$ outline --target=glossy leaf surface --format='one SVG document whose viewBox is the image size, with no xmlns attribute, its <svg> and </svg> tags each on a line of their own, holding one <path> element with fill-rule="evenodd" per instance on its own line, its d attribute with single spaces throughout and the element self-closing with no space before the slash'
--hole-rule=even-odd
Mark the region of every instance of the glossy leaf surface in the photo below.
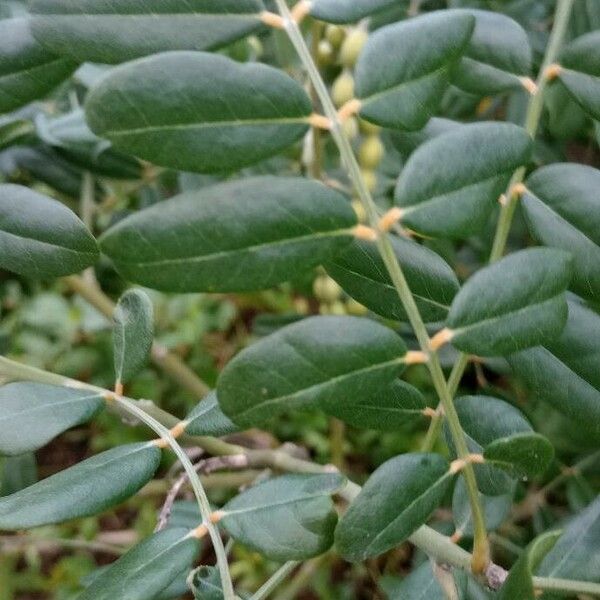
<svg viewBox="0 0 600 600">
<path fill-rule="evenodd" d="M 153 0 L 142 2 L 135 0 L 120 0 L 116 3 L 109 0 L 79 0 L 75 3 L 68 0 L 34 0 L 31 4 L 33 33 L 39 42 L 54 53 L 82 62 L 117 63 L 152 54 L 174 50 L 211 50 L 220 47 L 259 29 L 262 25 L 258 15 L 264 8 L 261 0 L 194 0 L 183 2 L 176 0 Z"/>
<path fill-rule="evenodd" d="M 414 130 L 422 128 L 435 113 L 450 79 L 450 73 L 458 62 L 468 43 L 474 27 L 474 19 L 471 15 L 445 11 L 438 11 L 381 28 L 370 36 L 356 66 L 355 79 L 355 93 L 361 104 L 360 116 L 372 122 L 386 127 Z"/>
<path fill-rule="evenodd" d="M 356 240 L 336 256 L 334 260 L 326 265 L 327 271 L 349 295 L 374 312 L 386 318 L 407 321 L 407 316 L 375 243 Z M 443 320 L 447 315 L 450 305 L 459 288 L 458 280 L 449 265 L 436 253 L 421 245 L 403 238 L 392 236 L 391 240 L 394 251 L 404 273 L 423 318 L 426 322 Z"/>
<path fill-rule="evenodd" d="M 452 344 L 462 351 L 483 356 L 503 355 L 547 342 L 559 336 L 566 322 L 568 311 L 564 292 L 572 276 L 572 260 L 570 254 L 561 250 L 545 248 L 533 248 L 514 253 L 491 265 L 480 270 L 466 282 L 454 300 L 446 323 L 453 332 Z"/>
<path fill-rule="evenodd" d="M 522 199 L 525 217 L 532 235 L 542 244 L 563 249 L 570 252 L 574 257 L 572 288 L 575 292 L 592 300 L 600 300 L 600 197 L 597 192 L 600 187 L 600 171 L 589 166 L 564 163 L 551 165 L 538 170 L 526 181 L 527 190 Z"/>
<path fill-rule="evenodd" d="M 79 218 L 62 203 L 22 186 L 11 184 L 0 185 L 0 267 L 34 279 L 56 277 L 76 273 L 94 264 L 98 257 L 98 250 L 94 238 Z"/>
<path fill-rule="evenodd" d="M 16 382 L 0 387 L 0 404 L 2 411 L 0 415 L 0 454 L 14 456 L 37 450 L 59 434 L 92 418 L 104 406 L 104 398 L 97 392 L 36 383 Z"/>
<path fill-rule="evenodd" d="M 157 447 L 148 443 L 135 443 L 114 448 L 86 460 L 38 482 L 21 491 L 0 499 L 0 529 L 15 530 L 62 522 L 73 519 L 97 514 L 125 500 L 133 495 L 152 478 L 159 465 L 161 453 Z"/>
<path fill-rule="evenodd" d="M 369 557 L 379 555 L 404 541 L 419 527 L 426 522 L 430 515 L 440 504 L 452 481 L 448 461 L 439 455 L 414 453 L 401 455 L 389 460 L 377 469 L 371 476 L 338 524 L 335 537 L 336 547 L 343 557 L 351 561 L 361 561 Z"/>
<path fill-rule="evenodd" d="M 224 292 L 266 289 L 309 270 L 330 258 L 352 240 L 351 228 L 356 224 L 356 216 L 345 198 L 321 184 L 300 178 L 278 178 L 267 176 L 229 182 L 181 195 L 137 213 L 123 220 L 103 235 L 100 242 L 102 251 L 111 258 L 120 274 L 126 279 L 154 289 L 177 292 Z"/>
<path fill-rule="evenodd" d="M 290 560 L 303 560 L 325 552 L 333 544 L 333 533 L 338 519 L 330 496 L 344 486 L 345 478 L 338 474 L 320 474 L 308 475 L 292 474 L 275 478 L 250 488 L 226 504 L 223 508 L 224 515 L 220 523 L 236 540 L 258 551 L 263 555 L 273 560 L 283 561 Z"/>
<path fill-rule="evenodd" d="M 401 174 L 395 192 L 395 202 L 403 210 L 402 225 L 425 236 L 463 238 L 481 231 L 516 168 L 527 163 L 531 153 L 531 140 L 525 130 L 512 124 L 485 122 L 455 128 L 425 143 L 412 154 Z"/>
<path fill-rule="evenodd" d="M 93 88 L 86 99 L 86 116 L 91 129 L 99 136 L 110 140 L 115 147 L 161 166 L 187 171 L 209 173 L 233 171 L 272 156 L 299 140 L 308 129 L 307 118 L 312 110 L 310 100 L 301 86 L 288 76 L 275 68 L 255 63 L 241 64 L 223 56 L 199 52 L 168 52 L 127 63 L 114 69 Z"/>
</svg>

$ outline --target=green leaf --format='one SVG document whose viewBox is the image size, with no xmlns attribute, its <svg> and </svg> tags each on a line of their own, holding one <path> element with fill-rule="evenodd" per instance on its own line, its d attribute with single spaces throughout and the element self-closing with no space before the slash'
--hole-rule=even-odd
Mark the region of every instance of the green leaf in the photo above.
<svg viewBox="0 0 600 600">
<path fill-rule="evenodd" d="M 539 475 L 546 470 L 554 457 L 554 450 L 550 442 L 540 434 L 527 432 L 515 434 L 492 442 L 484 449 L 483 456 L 487 462 L 517 473 L 529 476 Z"/>
<path fill-rule="evenodd" d="M 414 130 L 422 128 L 437 110 L 453 69 L 458 62 L 467 45 L 473 31 L 475 19 L 469 14 L 452 11 L 438 11 L 384 27 L 371 34 L 356 66 L 355 93 L 361 103 L 360 116 L 367 120 L 386 127 Z"/>
<path fill-rule="evenodd" d="M 560 532 L 551 531 L 540 536 L 534 539 L 512 568 L 510 570 L 508 577 L 502 587 L 498 596 L 498 600 L 513 600 L 517 598 L 520 600 L 536 600 L 538 596 L 533 584 L 533 574 L 543 559 L 557 542 Z"/>
<path fill-rule="evenodd" d="M 18 143 L 24 142 L 29 135 L 33 133 L 34 127 L 30 121 L 20 118 L 16 116 L 8 116 L 0 118 L 0 150 L 3 150 Z"/>
<path fill-rule="evenodd" d="M 146 442 L 124 445 L 102 453 L 36 483 L 21 491 L 0 499 L 0 529 L 16 530 L 61 522 L 81 517 L 94 515 L 120 503 L 133 495 L 152 478 L 159 465 L 161 452 L 155 445 Z"/>
<path fill-rule="evenodd" d="M 313 0 L 310 7 L 310 13 L 314 18 L 331 23 L 344 24 L 353 23 L 371 15 L 375 14 L 395 5 L 398 0 Z"/>
<path fill-rule="evenodd" d="M 514 436 L 534 434 L 531 426 L 518 409 L 504 401 L 493 397 L 485 396 L 464 396 L 454 401 L 462 428 L 465 434 L 469 451 L 476 454 L 484 453 L 487 448 L 500 441 L 510 440 Z M 505 473 L 507 464 L 503 462 L 499 465 L 491 460 L 486 464 L 480 464 L 474 465 L 478 486 L 482 493 L 492 496 L 505 495 L 513 490 L 513 482 L 511 476 L 515 472 Z M 522 467 L 524 463 L 528 466 L 542 462 L 533 456 L 529 458 L 517 455 L 519 462 L 516 466 Z M 446 428 L 446 438 L 454 453 L 454 445 Z M 512 456 L 508 452 L 503 455 L 505 460 Z M 551 453 L 548 462 L 553 457 Z"/>
<path fill-rule="evenodd" d="M 600 442 L 600 371 L 597 366 L 600 355 L 600 315 L 574 301 L 568 301 L 568 321 L 560 337 L 543 345 L 508 357 L 511 367 L 526 383 L 536 398 L 551 405 L 555 409 L 576 423 L 582 431 Z"/>
<path fill-rule="evenodd" d="M 595 301 L 600 300 L 600 199 L 597 192 L 600 186 L 600 171 L 588 166 L 564 163 L 551 165 L 538 170 L 526 181 L 527 190 L 522 197 L 523 211 L 532 235 L 541 243 L 547 246 L 561 248 L 572 253 L 574 260 L 574 273 L 571 287 L 579 294 Z"/>
<path fill-rule="evenodd" d="M 217 567 L 201 566 L 193 571 L 190 578 L 190 586 L 196 600 L 223 600 L 224 598 L 219 570 Z"/>
<path fill-rule="evenodd" d="M 126 279 L 154 289 L 177 292 L 224 292 L 266 289 L 309 270 L 330 258 L 352 240 L 351 228 L 356 224 L 356 216 L 343 196 L 319 183 L 299 178 L 278 178 L 267 176 L 234 181 L 187 193 L 158 204 L 122 220 L 102 236 L 100 242 L 102 251 L 113 260 L 118 271 Z"/>
<path fill-rule="evenodd" d="M 155 597 L 168 587 L 180 573 L 182 565 L 190 566 L 199 552 L 200 546 L 199 540 L 189 535 L 189 530 L 178 528 L 167 528 L 151 536 L 135 546 L 92 581 L 91 585 L 79 596 L 77 600 L 113 600 L 120 598 L 130 600 L 147 600 Z"/>
<path fill-rule="evenodd" d="M 488 496 L 481 493 L 478 494 L 484 511 L 484 518 L 486 526 L 486 531 L 491 532 L 497 530 L 504 522 L 509 517 L 512 506 L 514 493 L 511 489 L 511 492 L 501 495 Z M 466 486 L 465 479 L 462 477 L 457 479 L 453 494 L 452 503 L 452 514 L 456 530 L 466 537 L 473 537 L 474 533 L 472 515 L 468 493 Z"/>
<path fill-rule="evenodd" d="M 444 569 L 445 581 L 455 595 L 449 595 L 436 576 L 433 571 L 433 562 L 427 560 L 402 580 L 398 585 L 390 586 L 386 596 L 387 600 L 446 600 L 450 597 L 454 600 L 464 600 L 466 596 L 467 578 L 465 572 L 458 569 L 448 569 L 438 565 L 437 569 Z"/>
<path fill-rule="evenodd" d="M 454 300 L 446 323 L 451 331 L 453 345 L 464 352 L 485 356 L 502 355 L 547 342 L 559 336 L 566 322 L 568 311 L 564 292 L 571 278 L 572 260 L 569 254 L 561 250 L 545 248 L 533 248 L 514 253 L 479 271 L 468 280 Z"/>
<path fill-rule="evenodd" d="M 395 203 L 402 208 L 402 225 L 426 236 L 460 238 L 465 238 L 482 230 L 499 198 L 504 191 L 515 169 L 528 162 L 531 154 L 531 139 L 524 129 L 508 123 L 487 122 L 462 126 L 431 139 L 412 154 L 401 174 L 395 192 Z"/>
<path fill-rule="evenodd" d="M 94 264 L 98 257 L 97 245 L 92 235 L 76 215 L 63 204 L 28 188 L 11 184 L 0 185 L 0 267 L 25 276 L 38 279 L 56 277 L 76 273 Z"/>
<path fill-rule="evenodd" d="M 516 21 L 505 15 L 495 12 L 471 9 L 457 11 L 475 16 L 475 28 L 469 44 L 453 78 L 454 85 L 471 94 L 484 95 L 491 95 L 512 89 L 522 89 L 521 77 L 530 75 L 532 63 L 532 52 L 526 32 Z"/>
<path fill-rule="evenodd" d="M 0 20 L 0 113 L 8 112 L 25 105 L 33 100 L 43 97 L 69 76 L 75 69 L 77 65 L 71 61 L 49 53 L 35 40 L 31 32 L 29 19 L 23 17 Z"/>
<path fill-rule="evenodd" d="M 558 80 L 581 106 L 587 112 L 596 120 L 600 120 L 600 54 L 597 50 L 600 46 L 600 31 L 593 31 L 576 39 L 566 46 L 560 56 L 560 61 L 561 68 L 558 75 Z"/>
<path fill-rule="evenodd" d="M 7 496 L 23 489 L 33 484 L 37 481 L 37 464 L 35 454 L 32 452 L 9 457 L 0 457 L 0 496 Z"/>
<path fill-rule="evenodd" d="M 210 173 L 234 171 L 274 155 L 300 139 L 308 129 L 307 119 L 312 111 L 310 100 L 300 85 L 279 70 L 262 64 L 241 64 L 223 56 L 197 52 L 169 52 L 134 61 L 114 69 L 91 90 L 86 100 L 85 110 L 89 125 L 96 134 L 111 141 L 115 147 L 161 166 L 187 171 Z M 160 87 L 161 93 L 157 95 L 152 80 Z"/>
<path fill-rule="evenodd" d="M 211 436 L 216 437 L 223 436 L 240 430 L 222 411 L 217 398 L 216 391 L 212 391 L 196 405 L 196 407 L 189 413 L 185 419 L 187 423 L 185 430 L 187 434 L 198 436 Z"/>
<path fill-rule="evenodd" d="M 561 537 L 544 559 L 537 571 L 538 575 L 547 577 L 562 578 L 600 583 L 600 497 L 597 497 L 589 506 L 580 513 L 569 520 Z"/>
<path fill-rule="evenodd" d="M 16 382 L 0 387 L 0 454 L 14 456 L 39 449 L 56 436 L 70 428 L 90 420 L 104 406 L 104 398 L 97 392 L 36 383 Z"/>
<path fill-rule="evenodd" d="M 416 131 L 386 130 L 384 133 L 388 136 L 390 141 L 393 146 L 400 154 L 405 161 L 420 146 L 426 142 L 445 133 L 455 130 L 463 126 L 460 122 L 444 118 L 434 117 L 427 122 L 424 128 Z"/>
<path fill-rule="evenodd" d="M 386 318 L 407 321 L 406 313 L 377 248 L 376 244 L 369 242 L 356 240 L 336 256 L 332 261 L 326 265 L 327 271 L 348 294 L 374 312 Z M 391 241 L 396 256 L 403 270 L 423 319 L 427 322 L 440 321 L 446 318 L 450 305 L 459 288 L 458 280 L 452 269 L 439 255 L 423 246 L 403 238 L 392 236 Z"/>
<path fill-rule="evenodd" d="M 453 480 L 447 460 L 436 454 L 415 453 L 401 455 L 387 461 L 373 473 L 338 524 L 335 534 L 336 547 L 345 559 L 356 562 L 382 553 L 405 541 L 413 532 L 426 522 L 432 513 L 441 503 Z"/>
<path fill-rule="evenodd" d="M 396 431 L 410 422 L 423 418 L 423 412 L 427 405 L 423 396 L 419 390 L 402 380 L 396 379 L 389 387 L 374 395 L 362 398 L 355 403 L 343 403 L 331 405 L 328 409 L 329 414 L 355 427 L 383 431 Z"/>
<path fill-rule="evenodd" d="M 33 15 L 32 24 L 34 36 L 49 50 L 57 54 L 70 57 L 80 62 L 117 63 L 152 54 L 174 50 L 212 50 L 223 46 L 256 31 L 262 25 L 259 16 L 264 7 L 260 0 L 194 0 L 183 2 L 176 0 L 151 0 L 143 2 L 136 0 L 121 0 L 116 4 L 110 0 L 78 0 L 75 4 L 69 0 L 33 0 L 31 8 Z"/>
<path fill-rule="evenodd" d="M 243 427 L 259 425 L 286 411 L 319 408 L 326 411 L 332 406 L 349 403 L 386 389 L 401 372 L 406 348 L 401 338 L 389 328 L 367 319 L 345 316 L 310 317 L 284 328 L 242 351 L 223 370 L 217 384 L 218 399 L 223 412 L 236 423 Z"/>
<path fill-rule="evenodd" d="M 345 484 L 345 478 L 337 473 L 304 475 L 295 474 L 278 477 L 252 487 L 236 497 L 222 508 L 224 515 L 219 522 L 233 538 L 270 559 L 279 561 L 302 560 L 321 554 L 331 547 L 337 518 L 331 496 Z"/>
<path fill-rule="evenodd" d="M 113 314 L 113 338 L 115 377 L 117 382 L 126 383 L 145 366 L 149 358 L 154 336 L 153 311 L 152 301 L 144 291 L 133 289 L 124 293 L 119 300 Z"/>
</svg>

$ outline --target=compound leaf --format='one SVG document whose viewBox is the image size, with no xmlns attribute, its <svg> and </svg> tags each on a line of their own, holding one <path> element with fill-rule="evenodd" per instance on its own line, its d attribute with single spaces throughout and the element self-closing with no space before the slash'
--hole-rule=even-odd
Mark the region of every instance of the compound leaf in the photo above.
<svg viewBox="0 0 600 600">
<path fill-rule="evenodd" d="M 483 356 L 503 355 L 547 342 L 559 336 L 566 322 L 568 311 L 564 292 L 570 281 L 572 272 L 572 260 L 569 254 L 561 250 L 546 248 L 533 248 L 517 252 L 479 271 L 466 282 L 454 300 L 447 321 L 453 345 L 462 351 Z"/>
<path fill-rule="evenodd" d="M 352 240 L 351 228 L 356 224 L 356 216 L 343 196 L 319 183 L 299 178 L 279 178 L 266 176 L 235 181 L 183 194 L 126 218 L 105 233 L 100 240 L 101 250 L 113 260 L 118 271 L 126 279 L 154 289 L 177 292 L 224 292 L 266 289 L 309 270 L 330 258 Z"/>
<path fill-rule="evenodd" d="M 183 2 L 176 0 L 153 0 L 142 2 L 135 0 L 121 0 L 117 3 L 107 0 L 79 0 L 75 3 L 68 0 L 35 0 L 31 3 L 33 35 L 51 52 L 82 62 L 117 63 L 156 53 L 177 50 L 212 50 L 228 44 L 261 28 L 260 12 L 265 8 L 260 0 L 195 0 Z"/>
<path fill-rule="evenodd" d="M 371 242 L 356 240 L 326 265 L 327 271 L 348 294 L 374 312 L 386 318 L 407 321 L 406 313 L 376 245 Z M 440 321 L 446 318 L 450 305 L 459 288 L 459 283 L 451 267 L 437 254 L 424 246 L 403 238 L 392 236 L 391 241 L 396 256 L 403 270 L 423 319 L 427 322 Z"/>
<path fill-rule="evenodd" d="M 8 112 L 25 105 L 33 100 L 43 97 L 52 90 L 60 83 L 69 77 L 76 67 L 77 63 L 49 53 L 33 37 L 30 26 L 30 21 L 26 16 L 8 19 L 0 19 L 0 113 Z"/>
<path fill-rule="evenodd" d="M 15 382 L 0 387 L 0 405 L 2 409 L 0 416 L 0 454 L 14 456 L 37 450 L 59 434 L 92 418 L 104 406 L 104 397 L 97 392 L 44 384 L 24 382 Z"/>
<path fill-rule="evenodd" d="M 125 445 L 109 450 L 53 475 L 9 496 L 0 499 L 0 529 L 16 530 L 61 522 L 82 517 L 94 515 L 120 503 L 133 495 L 152 478 L 160 463 L 161 452 L 155 445 L 146 442 Z"/>
<path fill-rule="evenodd" d="M 328 408 L 343 403 L 351 403 L 362 397 L 369 396 L 387 388 L 402 370 L 406 346 L 400 337 L 390 329 L 368 319 L 345 316 L 310 317 L 283 328 L 242 351 L 223 370 L 217 384 L 218 399 L 223 412 L 241 427 L 259 425 L 290 409 L 303 410 L 318 408 L 327 412 Z"/>
<path fill-rule="evenodd" d="M 94 264 L 99 256 L 96 241 L 80 219 L 62 203 L 22 186 L 11 184 L 0 185 L 0 267 L 25 276 L 38 279 L 56 277 L 76 273 Z"/>
<path fill-rule="evenodd" d="M 310 100 L 302 87 L 287 75 L 277 69 L 258 63 L 240 64 L 226 57 L 202 52 L 182 52 L 163 53 L 127 63 L 114 69 L 91 90 L 86 100 L 86 116 L 91 129 L 99 136 L 110 140 L 115 147 L 161 166 L 187 171 L 209 173 L 233 171 L 272 156 L 299 140 L 308 130 L 307 120 L 312 110 Z"/>
<path fill-rule="evenodd" d="M 458 62 L 472 34 L 475 20 L 471 15 L 453 11 L 437 11 L 419 17 L 383 27 L 370 36 L 356 66 L 355 93 L 361 103 L 360 114 L 364 119 L 385 127 L 415 130 L 422 128 L 437 110 L 449 81 L 451 72 Z"/>
<path fill-rule="evenodd" d="M 339 523 L 335 533 L 336 549 L 348 560 L 357 562 L 382 553 L 406 540 L 412 533 L 427 521 L 431 514 L 441 503 L 453 479 L 447 460 L 436 454 L 415 453 L 401 455 L 389 460 L 378 468 L 370 477 Z"/>
<path fill-rule="evenodd" d="M 395 202 L 402 210 L 402 224 L 424 236 L 464 238 L 481 231 L 488 219 L 500 195 L 505 189 L 516 168 L 527 163 L 531 154 L 531 139 L 524 129 L 508 123 L 487 122 L 467 125 L 453 129 L 426 142 L 412 154 L 400 176 L 395 193 Z"/>
<path fill-rule="evenodd" d="M 146 364 L 150 355 L 154 335 L 153 312 L 152 302 L 146 293 L 140 290 L 128 290 L 119 300 L 113 314 L 113 337 L 115 376 L 117 382 L 125 383 L 138 373 Z"/>
<path fill-rule="evenodd" d="M 151 536 L 135 546 L 94 579 L 78 598 L 82 600 L 113 600 L 117 598 L 126 598 L 130 600 L 147 600 L 155 597 L 168 587 L 180 573 L 182 564 L 189 568 L 200 550 L 200 541 L 192 536 L 188 536 L 189 530 L 178 528 L 167 528 Z"/>
<path fill-rule="evenodd" d="M 286 475 L 269 480 L 250 488 L 230 501 L 222 508 L 223 516 L 219 523 L 238 541 L 258 551 L 270 559 L 279 561 L 307 559 L 322 553 L 331 547 L 337 518 L 331 496 L 345 484 L 344 476 L 334 474 Z"/>
<path fill-rule="evenodd" d="M 589 166 L 572 164 L 553 164 L 536 171 L 526 182 L 527 190 L 521 198 L 525 217 L 532 235 L 542 244 L 567 250 L 573 255 L 573 278 L 571 286 L 575 292 L 592 300 L 600 300 L 600 198 L 597 193 L 600 186 L 600 171 Z"/>
</svg>

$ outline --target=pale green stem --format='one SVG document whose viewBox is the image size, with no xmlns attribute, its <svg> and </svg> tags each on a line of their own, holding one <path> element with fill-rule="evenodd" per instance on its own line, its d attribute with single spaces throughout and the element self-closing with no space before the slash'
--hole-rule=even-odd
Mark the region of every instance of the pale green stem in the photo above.
<svg viewBox="0 0 600 600">
<path fill-rule="evenodd" d="M 547 67 L 555 62 L 564 40 L 574 0 L 559 0 L 556 10 L 553 28 L 541 69 L 536 83 L 537 89 L 536 93 L 531 96 L 528 105 L 525 124 L 525 129 L 535 141 L 538 130 L 543 108 L 544 93 L 548 83 L 545 73 Z M 511 192 L 513 186 L 523 181 L 527 169 L 521 167 L 515 171 L 511 180 L 506 194 L 507 202 L 502 207 L 489 260 L 490 264 L 500 259 L 504 253 L 518 201 Z M 441 429 L 442 416 L 439 412 L 431 421 L 424 445 L 424 450 L 431 449 L 434 445 Z M 454 395 L 468 363 L 466 355 L 461 353 L 460 357 L 455 365 L 450 379 L 455 385 Z"/>
<path fill-rule="evenodd" d="M 600 584 L 591 582 L 579 581 L 547 577 L 533 577 L 533 582 L 534 588 L 545 591 L 552 591 L 568 593 L 575 595 L 583 594 L 600 597 Z"/>
<path fill-rule="evenodd" d="M 465 458 L 469 453 L 465 437 L 458 418 L 437 354 L 430 350 L 429 336 L 415 301 L 393 249 L 388 235 L 384 232 L 378 232 L 377 245 L 387 270 L 400 298 L 422 350 L 429 355 L 428 365 L 434 385 L 444 408 L 458 457 Z M 371 226 L 377 231 L 379 218 L 376 206 L 366 185 L 350 142 L 344 131 L 329 93 L 296 22 L 292 18 L 290 11 L 284 0 L 277 0 L 277 5 L 284 22 L 286 30 L 309 76 L 323 107 L 325 113 L 331 124 L 331 133 L 339 149 L 343 164 L 347 170 L 367 214 Z M 483 512 L 472 465 L 467 463 L 463 470 L 471 506 L 474 528 L 474 554 L 473 571 L 482 572 L 489 561 L 489 549 Z"/>
<path fill-rule="evenodd" d="M 136 417 L 166 441 L 178 458 L 187 474 L 196 498 L 204 524 L 211 538 L 215 552 L 222 582 L 225 600 L 234 600 L 235 596 L 229 571 L 227 558 L 219 531 L 210 518 L 212 511 L 204 489 L 197 473 L 188 456 L 167 428 L 137 405 L 136 401 L 114 394 L 105 389 L 65 377 L 23 365 L 0 356 L 0 376 L 31 380 L 48 384 L 64 386 L 77 389 L 88 389 L 98 393 L 107 398 L 109 404 L 115 403 L 127 413 Z"/>
<path fill-rule="evenodd" d="M 296 561 L 289 561 L 279 568 L 267 582 L 266 582 L 252 595 L 250 600 L 262 600 L 270 595 L 293 571 L 300 563 Z"/>
</svg>

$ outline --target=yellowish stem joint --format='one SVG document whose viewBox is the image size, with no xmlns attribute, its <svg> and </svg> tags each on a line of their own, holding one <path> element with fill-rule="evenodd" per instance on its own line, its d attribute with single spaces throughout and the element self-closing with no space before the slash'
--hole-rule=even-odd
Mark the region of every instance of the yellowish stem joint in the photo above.
<svg viewBox="0 0 600 600">
<path fill-rule="evenodd" d="M 563 70 L 563 67 L 557 63 L 553 63 L 548 66 L 544 72 L 544 76 L 547 81 L 552 81 L 559 77 Z"/>
<path fill-rule="evenodd" d="M 293 8 L 291 11 L 292 19 L 299 25 L 310 13 L 312 6 L 312 2 L 308 0 L 300 0 Z"/>
<path fill-rule="evenodd" d="M 538 87 L 535 81 L 528 77 L 520 77 L 519 79 L 522 85 L 529 94 L 533 96 L 538 93 Z"/>
<path fill-rule="evenodd" d="M 267 11 L 260 12 L 260 19 L 262 23 L 270 27 L 277 29 L 285 29 L 285 23 L 283 18 L 278 14 Z"/>
<path fill-rule="evenodd" d="M 353 98 L 344 104 L 339 110 L 337 114 L 339 122 L 343 123 L 351 117 L 356 115 L 360 111 L 362 104 L 360 100 Z"/>
<path fill-rule="evenodd" d="M 447 343 L 451 341 L 455 333 L 450 328 L 445 328 L 441 330 L 431 338 L 429 344 L 431 351 L 436 352 L 443 346 Z"/>
<path fill-rule="evenodd" d="M 331 130 L 332 124 L 330 120 L 326 116 L 314 113 L 308 117 L 308 123 L 313 127 L 318 129 L 327 130 Z"/>
<path fill-rule="evenodd" d="M 398 207 L 393 207 L 384 214 L 379 221 L 378 226 L 379 230 L 383 232 L 389 232 L 392 228 L 395 225 L 400 221 L 403 215 L 402 209 Z"/>
<path fill-rule="evenodd" d="M 378 236 L 376 231 L 372 228 L 364 225 L 358 225 L 353 228 L 352 232 L 355 237 L 359 239 L 372 242 L 376 241 Z"/>
<path fill-rule="evenodd" d="M 409 351 L 405 354 L 403 362 L 407 365 L 424 364 L 429 361 L 429 357 L 427 353 L 420 351 Z"/>
</svg>

